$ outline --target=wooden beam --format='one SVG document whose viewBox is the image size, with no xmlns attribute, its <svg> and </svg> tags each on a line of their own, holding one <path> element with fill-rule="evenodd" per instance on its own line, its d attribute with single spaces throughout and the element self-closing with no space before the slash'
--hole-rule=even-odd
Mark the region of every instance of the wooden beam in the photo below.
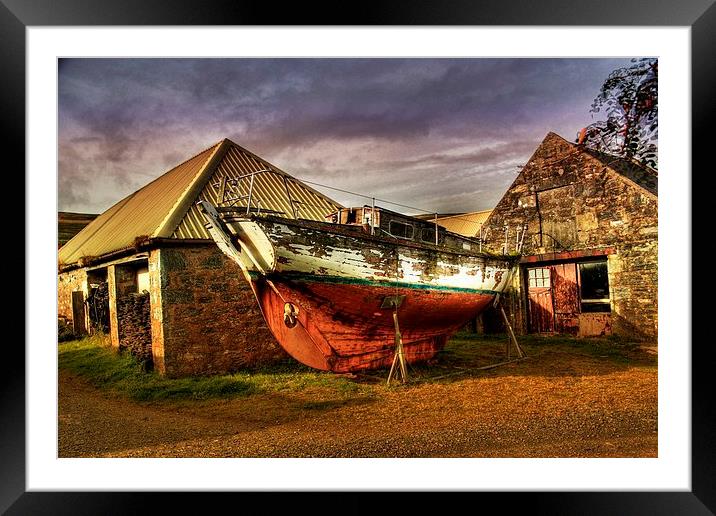
<svg viewBox="0 0 716 516">
<path fill-rule="evenodd" d="M 89 271 L 101 269 L 106 268 L 111 265 L 116 265 L 129 263 L 137 261 L 146 260 L 149 258 L 149 253 L 145 252 L 118 259 L 87 267 L 86 270 Z"/>
</svg>

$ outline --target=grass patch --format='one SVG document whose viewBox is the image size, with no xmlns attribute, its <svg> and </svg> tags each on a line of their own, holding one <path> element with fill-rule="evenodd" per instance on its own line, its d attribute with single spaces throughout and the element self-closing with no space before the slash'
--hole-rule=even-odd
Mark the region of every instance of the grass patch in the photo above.
<svg viewBox="0 0 716 516">
<path fill-rule="evenodd" d="M 599 358 L 605 358 L 620 363 L 626 363 L 632 361 L 639 352 L 640 344 L 636 342 L 616 336 L 602 337 L 578 338 L 558 335 L 552 336 L 526 335 L 517 338 L 521 345 L 534 353 L 538 353 L 546 349 L 568 352 L 577 355 L 584 355 Z"/>
<path fill-rule="evenodd" d="M 169 379 L 143 369 L 141 364 L 131 355 L 117 353 L 100 339 L 91 337 L 59 344 L 59 367 L 86 379 L 96 386 L 113 391 L 137 401 L 186 400 L 199 400 L 238 397 L 275 393 L 296 397 L 296 401 L 306 410 L 329 410 L 348 403 L 373 401 L 386 391 L 387 368 L 360 374 L 354 379 L 310 368 L 291 359 L 274 365 L 245 370 L 229 375 Z M 562 336 L 548 336 L 527 335 L 517 337 L 530 362 L 519 362 L 518 369 L 508 369 L 513 374 L 520 370 L 521 374 L 540 375 L 558 375 L 569 374 L 582 357 L 597 358 L 601 363 L 624 368 L 625 364 L 655 366 L 657 358 L 643 354 L 637 343 L 614 338 L 577 338 Z M 504 361 L 507 335 L 480 335 L 468 333 L 457 333 L 430 364 L 409 365 L 410 384 L 439 383 L 439 378 Z M 461 378 L 502 374 L 501 368 L 474 372 Z M 516 358 L 516 351 L 511 349 L 511 357 Z M 573 363 L 565 365 L 570 356 Z"/>
<path fill-rule="evenodd" d="M 556 352 L 574 356 L 583 356 L 606 360 L 620 365 L 631 364 L 656 364 L 656 357 L 647 355 L 641 348 L 641 343 L 620 336 L 596 337 L 587 337 L 581 338 L 564 335 L 552 335 L 546 336 L 530 334 L 517 336 L 517 340 L 527 356 L 538 357 L 543 354 Z M 504 357 L 506 344 L 508 340 L 508 335 L 479 335 L 467 333 L 458 333 L 449 343 L 445 351 L 445 356 L 448 361 L 469 361 L 480 360 L 491 357 Z M 510 351 L 512 359 L 516 356 L 516 352 L 512 346 Z"/>
<path fill-rule="evenodd" d="M 227 375 L 173 379 L 165 378 L 154 372 L 144 370 L 142 364 L 129 354 L 121 353 L 106 345 L 103 338 L 90 337 L 85 339 L 59 343 L 58 366 L 84 378 L 97 387 L 107 389 L 138 401 L 183 400 L 200 400 L 252 395 L 261 393 L 282 392 L 320 391 L 322 395 L 343 397 L 355 394 L 363 388 L 345 378 L 314 370 L 295 362 L 288 362 L 269 367 Z"/>
<path fill-rule="evenodd" d="M 613 336 L 601 338 L 580 338 L 562 335 L 541 336 L 537 335 L 525 335 L 517 337 L 519 345 L 530 360 L 495 369 L 479 369 L 508 360 L 505 351 L 509 337 L 505 334 L 485 335 L 463 332 L 454 335 L 430 365 L 421 365 L 409 366 L 410 379 L 419 383 L 449 381 L 454 377 L 463 378 L 491 376 L 498 376 L 503 373 L 542 376 L 569 375 L 581 370 L 580 364 L 598 363 L 602 369 L 645 366 L 652 367 L 656 365 L 656 357 L 646 354 L 640 347 L 640 343 Z M 510 350 L 510 359 L 517 358 L 517 351 L 511 345 Z"/>
</svg>

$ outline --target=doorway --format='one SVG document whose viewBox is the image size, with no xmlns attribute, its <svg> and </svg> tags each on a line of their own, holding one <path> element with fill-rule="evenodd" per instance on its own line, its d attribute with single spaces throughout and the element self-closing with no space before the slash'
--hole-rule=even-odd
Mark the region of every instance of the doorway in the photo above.
<svg viewBox="0 0 716 516">
<path fill-rule="evenodd" d="M 85 308 L 84 295 L 82 291 L 72 291 L 73 331 L 75 335 L 85 335 L 87 332 L 85 317 Z"/>
<path fill-rule="evenodd" d="M 537 333 L 545 333 L 554 331 L 554 305 L 551 287 L 552 281 L 550 267 L 536 267 L 527 269 L 529 323 L 531 331 Z"/>
</svg>

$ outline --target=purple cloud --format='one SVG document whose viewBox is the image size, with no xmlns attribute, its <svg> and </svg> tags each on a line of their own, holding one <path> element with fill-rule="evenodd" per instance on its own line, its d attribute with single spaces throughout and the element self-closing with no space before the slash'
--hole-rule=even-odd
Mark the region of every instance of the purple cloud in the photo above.
<svg viewBox="0 0 716 516">
<path fill-rule="evenodd" d="M 300 178 L 387 199 L 431 211 L 452 212 L 492 208 L 547 132 L 551 130 L 571 139 L 578 129 L 590 123 L 589 107 L 607 73 L 628 63 L 628 59 L 61 59 L 59 70 L 59 210 L 100 212 L 175 165 L 226 136 Z M 362 199 L 323 189 L 338 201 L 364 203 Z"/>
</svg>

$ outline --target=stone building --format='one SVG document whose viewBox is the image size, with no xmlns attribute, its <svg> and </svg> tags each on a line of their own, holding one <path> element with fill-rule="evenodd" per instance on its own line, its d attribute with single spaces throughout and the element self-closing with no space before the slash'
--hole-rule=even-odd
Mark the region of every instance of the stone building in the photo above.
<svg viewBox="0 0 716 516">
<path fill-rule="evenodd" d="M 512 290 L 504 297 L 515 328 L 522 332 L 566 333 L 582 336 L 614 334 L 655 341 L 658 327 L 657 286 L 658 222 L 657 173 L 631 161 L 597 152 L 569 142 L 554 133 L 549 132 L 492 212 L 483 227 L 484 245 L 491 250 L 522 254 L 518 273 L 513 275 Z"/>
<path fill-rule="evenodd" d="M 216 204 L 224 197 L 241 210 L 271 212 L 285 217 L 321 220 L 340 205 L 226 138 L 175 167 L 134 193 L 123 199 L 93 220 L 59 250 L 58 315 L 71 322 L 78 334 L 98 328 L 108 331 L 113 347 L 128 349 L 151 361 L 155 370 L 167 376 L 226 373 L 245 366 L 286 356 L 267 328 L 253 296 L 237 265 L 223 255 L 210 237 L 196 203 L 204 199 Z"/>
</svg>

